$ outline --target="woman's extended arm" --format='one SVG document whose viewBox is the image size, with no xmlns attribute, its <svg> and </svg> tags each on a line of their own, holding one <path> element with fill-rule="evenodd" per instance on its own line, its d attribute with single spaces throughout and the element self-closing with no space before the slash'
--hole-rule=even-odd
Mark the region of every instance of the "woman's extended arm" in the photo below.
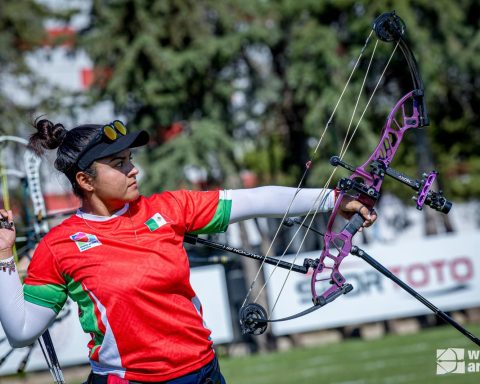
<svg viewBox="0 0 480 384">
<path fill-rule="evenodd" d="M 230 223 L 248 219 L 255 217 L 282 217 L 291 203 L 288 216 L 302 216 L 308 214 L 313 214 L 317 211 L 324 212 L 333 209 L 335 202 L 335 195 L 334 190 L 326 189 L 298 189 L 290 187 L 268 186 L 255 188 L 231 190 L 232 205 L 230 217 Z M 338 213 L 346 219 L 350 219 L 354 213 L 358 213 L 362 215 L 365 220 L 363 226 L 368 227 L 376 220 L 377 216 L 375 210 L 370 210 L 352 196 L 344 195 L 340 205 Z"/>
<path fill-rule="evenodd" d="M 328 211 L 332 209 L 334 205 L 335 199 L 333 190 L 325 189 L 300 189 L 294 200 L 294 198 L 297 188 L 274 186 L 265 186 L 256 188 L 231 190 L 232 204 L 230 219 L 230 223 L 248 219 L 255 217 L 282 217 L 285 213 L 290 203 L 292 203 L 289 212 L 289 216 L 300 216 L 305 215 L 310 212 L 312 215 L 317 209 L 321 212 Z"/>
</svg>

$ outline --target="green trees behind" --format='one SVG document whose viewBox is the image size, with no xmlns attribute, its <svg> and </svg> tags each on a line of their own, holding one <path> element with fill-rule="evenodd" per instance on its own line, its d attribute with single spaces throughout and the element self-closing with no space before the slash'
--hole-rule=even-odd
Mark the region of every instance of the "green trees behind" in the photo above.
<svg viewBox="0 0 480 384">
<path fill-rule="evenodd" d="M 253 170 L 262 183 L 280 183 L 294 185 L 313 150 L 370 30 L 372 21 L 381 13 L 395 9 L 407 24 L 407 36 L 420 65 L 426 88 L 431 125 L 427 130 L 437 167 L 443 174 L 445 190 L 449 197 L 464 198 L 478 196 L 480 189 L 479 61 L 480 29 L 476 17 L 480 7 L 477 1 L 382 1 L 368 2 L 345 0 L 340 1 L 180 0 L 94 0 L 91 12 L 91 23 L 81 34 L 80 43 L 94 61 L 96 78 L 92 93 L 92 101 L 112 100 L 119 114 L 126 115 L 132 128 L 149 130 L 154 142 L 143 158 L 149 174 L 143 185 L 150 191 L 189 185 L 199 180 L 209 185 L 239 186 L 237 175 L 243 169 Z M 350 163 L 359 164 L 375 146 L 387 114 L 396 102 L 411 86 L 410 75 L 399 52 L 392 61 L 378 92 L 363 119 L 346 159 Z M 326 159 L 338 152 L 350 119 L 368 60 L 364 60 L 330 128 L 308 181 L 309 185 L 322 186 L 331 169 Z M 360 105 L 360 112 L 368 99 L 393 47 L 380 42 Z M 411 175 L 418 175 L 415 135 L 409 135 L 394 166 Z M 373 45 L 366 50 L 367 59 Z"/>
<path fill-rule="evenodd" d="M 33 94 L 36 88 L 40 86 L 40 81 L 32 73 L 26 62 L 26 55 L 40 47 L 46 42 L 46 35 L 43 22 L 50 13 L 45 7 L 32 0 L 18 0 L 14 1 L 0 0 L 0 115 L 1 119 L 0 134 L 13 134 L 18 131 L 20 126 L 25 126 L 29 119 L 29 115 L 39 103 L 35 102 L 23 103 L 18 102 L 17 94 L 21 92 Z M 15 78 L 20 80 L 11 82 Z"/>
</svg>

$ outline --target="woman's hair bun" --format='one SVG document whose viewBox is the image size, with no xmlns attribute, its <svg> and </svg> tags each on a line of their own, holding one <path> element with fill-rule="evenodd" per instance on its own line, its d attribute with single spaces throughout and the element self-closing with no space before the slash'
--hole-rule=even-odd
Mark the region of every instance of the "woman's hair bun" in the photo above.
<svg viewBox="0 0 480 384">
<path fill-rule="evenodd" d="M 67 133 L 67 131 L 63 125 L 58 123 L 54 124 L 50 121 L 46 119 L 35 120 L 34 127 L 36 128 L 37 132 L 33 134 L 30 138 L 28 146 L 31 149 L 39 156 L 43 154 L 46 149 L 55 149 L 59 147 L 63 141 Z"/>
</svg>

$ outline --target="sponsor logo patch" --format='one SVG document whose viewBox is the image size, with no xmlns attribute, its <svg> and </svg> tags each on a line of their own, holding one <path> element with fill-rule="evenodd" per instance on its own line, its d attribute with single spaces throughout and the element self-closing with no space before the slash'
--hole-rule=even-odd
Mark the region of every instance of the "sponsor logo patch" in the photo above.
<svg viewBox="0 0 480 384">
<path fill-rule="evenodd" d="M 152 217 L 145 222 L 145 224 L 149 229 L 152 232 L 156 230 L 167 223 L 167 222 L 159 213 L 155 213 Z"/>
<path fill-rule="evenodd" d="M 70 239 L 73 240 L 79 249 L 80 252 L 82 252 L 89 249 L 97 246 L 102 245 L 102 244 L 95 235 L 82 232 L 78 232 L 70 236 Z"/>
</svg>

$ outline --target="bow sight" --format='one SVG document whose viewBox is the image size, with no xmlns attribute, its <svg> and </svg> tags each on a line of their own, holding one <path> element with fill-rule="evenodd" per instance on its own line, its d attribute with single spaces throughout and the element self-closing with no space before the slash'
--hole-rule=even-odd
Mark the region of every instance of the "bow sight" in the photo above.
<svg viewBox="0 0 480 384">
<path fill-rule="evenodd" d="M 380 159 L 372 161 L 369 165 L 371 174 L 376 175 L 382 178 L 386 175 L 412 188 L 412 189 L 418 193 L 411 198 L 416 201 L 416 208 L 421 211 L 424 205 L 428 205 L 433 209 L 443 213 L 448 214 L 453 204 L 443 196 L 441 191 L 437 192 L 430 190 L 438 174 L 436 171 L 432 171 L 428 174 L 424 173 L 421 180 L 413 179 L 394 169 L 385 165 Z M 338 184 L 338 189 L 345 192 L 353 190 L 368 197 L 370 199 L 378 200 L 381 194 L 372 187 L 366 186 L 363 182 L 346 178 L 342 178 Z M 337 156 L 333 156 L 330 160 L 331 165 L 336 166 L 340 166 L 350 171 L 355 172 L 355 168 L 343 161 Z"/>
</svg>

